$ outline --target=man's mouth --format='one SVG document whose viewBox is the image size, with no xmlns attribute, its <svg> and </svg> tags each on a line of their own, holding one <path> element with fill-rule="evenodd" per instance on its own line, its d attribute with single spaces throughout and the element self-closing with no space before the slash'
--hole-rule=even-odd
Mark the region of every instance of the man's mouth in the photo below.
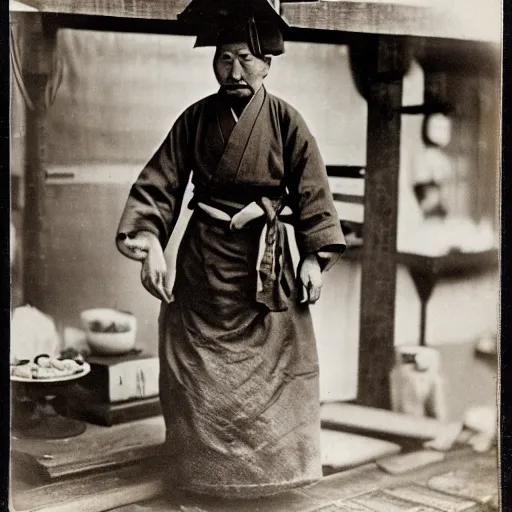
<svg viewBox="0 0 512 512">
<path fill-rule="evenodd" d="M 232 90 L 243 89 L 251 89 L 249 85 L 245 84 L 225 84 L 224 87 L 226 89 Z"/>
</svg>

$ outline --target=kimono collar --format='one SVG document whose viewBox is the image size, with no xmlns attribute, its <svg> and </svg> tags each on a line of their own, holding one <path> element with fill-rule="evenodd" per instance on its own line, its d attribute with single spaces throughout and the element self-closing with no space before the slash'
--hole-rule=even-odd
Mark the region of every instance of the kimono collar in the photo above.
<svg viewBox="0 0 512 512">
<path fill-rule="evenodd" d="M 237 122 L 247 108 L 253 101 L 257 97 L 260 92 L 266 92 L 260 90 L 264 88 L 263 84 L 249 99 L 241 98 L 240 99 L 236 98 L 231 99 L 227 96 L 222 88 L 219 89 L 218 94 L 220 100 L 226 104 L 230 109 L 234 115 L 235 122 Z M 239 108 L 243 105 L 243 109 Z"/>
<path fill-rule="evenodd" d="M 226 145 L 215 174 L 220 181 L 228 182 L 235 179 L 242 159 L 246 151 L 254 127 L 257 121 L 266 96 L 266 92 L 263 85 L 253 96 L 239 117 L 226 143 Z"/>
</svg>

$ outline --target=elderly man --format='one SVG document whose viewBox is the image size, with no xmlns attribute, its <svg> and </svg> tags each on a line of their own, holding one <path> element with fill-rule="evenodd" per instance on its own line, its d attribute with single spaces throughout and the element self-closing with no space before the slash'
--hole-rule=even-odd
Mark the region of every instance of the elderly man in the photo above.
<svg viewBox="0 0 512 512">
<path fill-rule="evenodd" d="M 259 497 L 306 484 L 321 478 L 317 349 L 308 305 L 319 299 L 322 274 L 346 248 L 323 164 L 316 142 L 299 114 L 288 103 L 268 93 L 262 84 L 270 69 L 271 57 L 283 52 L 283 39 L 277 23 L 260 23 L 257 17 L 230 21 L 218 35 L 213 66 L 221 90 L 184 110 L 133 186 L 119 227 L 116 244 L 125 256 L 142 262 L 141 280 L 146 290 L 163 301 L 159 321 L 160 395 L 166 426 L 169 475 L 175 487 L 196 493 L 226 497 Z M 174 228 L 191 171 L 194 186 L 193 213 L 179 247 L 174 288 L 171 293 L 163 251 Z M 291 212 L 286 219 L 293 225 L 301 260 L 296 277 L 282 215 L 285 208 Z"/>
</svg>

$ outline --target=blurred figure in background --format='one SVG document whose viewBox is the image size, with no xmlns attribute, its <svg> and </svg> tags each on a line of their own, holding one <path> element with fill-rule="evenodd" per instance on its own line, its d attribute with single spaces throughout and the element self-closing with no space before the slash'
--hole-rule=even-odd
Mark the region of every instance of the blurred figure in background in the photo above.
<svg viewBox="0 0 512 512">
<path fill-rule="evenodd" d="M 425 219 L 434 218 L 444 219 L 448 213 L 448 207 L 444 192 L 445 184 L 452 176 L 453 171 L 450 157 L 446 154 L 445 149 L 450 142 L 452 128 L 450 118 L 443 114 L 438 113 L 425 116 L 423 124 L 423 139 L 426 147 L 421 158 L 417 160 L 415 170 L 415 179 L 414 190 Z"/>
</svg>

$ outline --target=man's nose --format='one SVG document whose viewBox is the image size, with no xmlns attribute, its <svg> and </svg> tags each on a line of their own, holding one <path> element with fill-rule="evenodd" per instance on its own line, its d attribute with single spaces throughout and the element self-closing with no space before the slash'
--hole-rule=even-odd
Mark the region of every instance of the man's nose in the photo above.
<svg viewBox="0 0 512 512">
<path fill-rule="evenodd" d="M 234 59 L 231 69 L 230 78 L 233 80 L 237 81 L 241 80 L 242 76 L 242 67 L 240 63 L 237 59 Z"/>
</svg>

